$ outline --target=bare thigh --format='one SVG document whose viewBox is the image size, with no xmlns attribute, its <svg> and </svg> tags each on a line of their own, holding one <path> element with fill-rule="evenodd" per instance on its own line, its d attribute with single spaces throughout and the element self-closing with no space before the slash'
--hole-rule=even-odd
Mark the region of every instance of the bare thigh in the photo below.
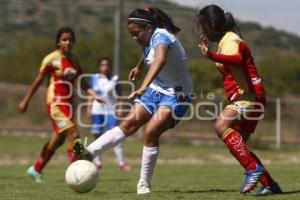
<svg viewBox="0 0 300 200">
<path fill-rule="evenodd" d="M 125 118 L 126 119 L 122 120 L 119 126 L 126 136 L 129 136 L 133 134 L 143 125 L 151 118 L 151 114 L 141 105 L 137 103 L 135 103 L 132 108 L 130 112 Z"/>
<path fill-rule="evenodd" d="M 171 127 L 174 122 L 174 120 L 172 116 L 172 110 L 168 107 L 164 106 L 160 106 L 153 116 L 152 117 L 146 126 L 144 132 L 144 145 L 149 147 L 158 146 L 159 144 L 159 139 L 162 134 Z"/>
</svg>

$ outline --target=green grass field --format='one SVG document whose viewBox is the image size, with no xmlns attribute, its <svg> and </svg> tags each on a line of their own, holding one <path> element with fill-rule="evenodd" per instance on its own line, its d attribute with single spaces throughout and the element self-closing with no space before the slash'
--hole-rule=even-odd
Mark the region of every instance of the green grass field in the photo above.
<svg viewBox="0 0 300 200">
<path fill-rule="evenodd" d="M 230 155 L 224 147 L 208 147 L 173 144 L 162 144 L 160 157 L 154 173 L 152 191 L 151 195 L 139 196 L 136 195 L 136 185 L 139 175 L 139 165 L 142 146 L 142 142 L 135 140 L 128 141 L 124 144 L 127 158 L 129 163 L 133 164 L 134 168 L 132 172 L 121 172 L 114 162 L 114 157 L 111 151 L 107 152 L 103 157 L 104 163 L 104 167 L 100 173 L 99 182 L 95 189 L 89 193 L 85 194 L 77 194 L 67 187 L 64 181 L 64 174 L 67 167 L 66 158 L 64 151 L 64 147 L 59 150 L 44 172 L 45 183 L 39 184 L 34 183 L 31 179 L 26 176 L 25 172 L 27 168 L 32 162 L 46 139 L 45 138 L 31 137 L 0 136 L 0 199 L 10 200 L 11 199 L 19 199 L 42 200 L 51 199 L 55 200 L 78 199 L 86 200 L 115 199 L 129 200 L 136 199 L 207 199 L 233 200 L 238 199 L 259 199 L 250 195 L 245 196 L 238 193 L 244 177 L 242 169 Z M 281 151 L 269 150 L 254 150 L 261 157 L 262 157 L 268 168 L 281 185 L 285 193 L 281 195 L 277 195 L 264 197 L 258 197 L 262 199 L 278 200 L 285 199 L 291 200 L 300 199 L 300 160 L 299 149 L 286 149 Z"/>
</svg>

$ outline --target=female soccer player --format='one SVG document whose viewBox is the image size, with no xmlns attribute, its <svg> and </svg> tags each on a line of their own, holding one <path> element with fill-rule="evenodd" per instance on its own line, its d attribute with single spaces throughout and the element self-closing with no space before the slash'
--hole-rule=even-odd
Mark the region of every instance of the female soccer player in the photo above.
<svg viewBox="0 0 300 200">
<path fill-rule="evenodd" d="M 259 181 L 263 186 L 262 189 L 258 190 L 256 194 L 261 195 L 280 193 L 282 192 L 279 186 L 271 177 L 256 155 L 250 150 L 246 143 L 250 135 L 254 132 L 258 122 L 263 113 L 266 102 L 265 92 L 262 83 L 262 81 L 258 74 L 247 43 L 241 39 L 240 31 L 231 13 L 225 12 L 219 7 L 215 5 L 209 5 L 200 10 L 198 17 L 198 24 L 203 33 L 199 46 L 204 56 L 216 62 L 217 68 L 223 76 L 223 83 L 227 98 L 229 103 L 220 114 L 215 123 L 215 130 L 220 139 L 222 139 L 231 153 L 239 162 L 246 171 L 246 178 L 240 192 L 245 194 L 253 190 Z M 218 42 L 218 52 L 213 52 L 209 49 L 207 39 L 210 42 Z"/>
<path fill-rule="evenodd" d="M 23 100 L 19 103 L 19 109 L 21 113 L 25 112 L 28 106 L 30 100 L 45 78 L 47 78 L 48 82 L 46 98 L 46 109 L 52 123 L 53 133 L 49 141 L 44 146 L 40 155 L 36 160 L 33 166 L 32 166 L 27 170 L 27 174 L 37 182 L 42 182 L 42 170 L 53 155 L 58 147 L 62 145 L 67 137 L 68 140 L 67 153 L 71 163 L 77 159 L 73 154 L 72 144 L 74 139 L 79 138 L 79 135 L 74 123 L 73 118 L 74 105 L 72 101 L 73 95 L 73 85 L 76 79 L 81 73 L 82 70 L 76 57 L 71 53 L 73 45 L 75 42 L 75 35 L 72 29 L 68 27 L 61 27 L 56 34 L 56 50 L 45 57 L 42 63 L 38 74 Z M 102 98 L 97 96 L 94 90 L 90 89 L 87 83 L 82 80 L 82 89 L 86 90 L 88 93 L 100 102 L 105 102 Z"/>
<path fill-rule="evenodd" d="M 92 127 L 91 131 L 95 139 L 101 136 L 105 132 L 115 127 L 119 124 L 117 117 L 121 117 L 120 112 L 116 112 L 121 109 L 118 103 L 118 97 L 120 94 L 120 87 L 117 86 L 118 76 L 116 75 L 112 76 L 112 72 L 111 71 L 112 67 L 112 63 L 111 59 L 107 57 L 99 58 L 98 65 L 99 69 L 99 73 L 93 74 L 90 79 L 90 86 L 96 91 L 98 95 L 103 97 L 106 101 L 106 104 L 99 103 L 95 100 L 89 99 L 87 113 L 88 111 L 88 117 L 90 117 L 92 122 Z M 121 143 L 114 147 L 114 151 L 120 168 L 125 171 L 131 171 L 131 166 L 124 162 L 124 158 L 123 151 Z M 94 162 L 99 170 L 102 166 L 100 155 L 94 158 Z"/>
<path fill-rule="evenodd" d="M 135 99 L 131 112 L 128 115 L 118 126 L 105 133 L 85 149 L 80 140 L 76 140 L 74 144 L 74 150 L 78 156 L 80 154 L 86 157 L 91 156 L 95 157 L 107 149 L 115 146 L 121 142 L 127 137 L 133 134 L 143 125 L 148 122 L 144 130 L 144 144 L 141 165 L 140 179 L 137 185 L 137 194 L 145 194 L 151 192 L 151 178 L 158 155 L 159 151 L 159 138 L 165 131 L 175 126 L 186 111 L 188 106 L 186 104 L 190 102 L 190 95 L 193 90 L 192 82 L 188 70 L 186 53 L 175 35 L 180 29 L 174 25 L 170 17 L 162 11 L 156 8 L 150 8 L 148 9 L 136 9 L 129 15 L 128 22 L 128 30 L 132 37 L 143 49 L 143 58 L 148 70 L 139 89 L 129 95 L 129 99 Z M 131 70 L 129 74 L 129 80 L 135 80 L 139 77 L 143 66 L 141 58 L 136 67 Z"/>
</svg>

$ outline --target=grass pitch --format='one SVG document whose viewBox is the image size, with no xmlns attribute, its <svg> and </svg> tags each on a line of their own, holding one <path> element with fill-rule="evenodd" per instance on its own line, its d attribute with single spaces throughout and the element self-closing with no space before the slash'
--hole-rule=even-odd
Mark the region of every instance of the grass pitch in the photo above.
<svg viewBox="0 0 300 200">
<path fill-rule="evenodd" d="M 162 144 L 160 157 L 154 173 L 152 190 L 152 194 L 140 196 L 136 195 L 136 185 L 139 175 L 139 165 L 142 148 L 142 141 L 129 141 L 124 144 L 126 155 L 129 163 L 133 164 L 134 168 L 132 172 L 124 172 L 119 169 L 114 162 L 114 156 L 112 152 L 107 152 L 104 156 L 104 168 L 101 170 L 98 184 L 94 190 L 89 193 L 83 194 L 79 194 L 72 191 L 64 182 L 64 174 L 68 165 L 66 159 L 64 148 L 61 148 L 50 163 L 45 169 L 45 183 L 37 184 L 27 177 L 25 171 L 31 164 L 46 139 L 33 137 L 22 137 L 0 136 L 0 199 L 7 200 L 17 199 L 44 200 L 52 199 L 55 200 L 79 200 L 122 199 L 120 200 L 145 199 L 151 199 L 155 200 L 160 199 L 201 199 L 205 200 L 216 199 L 224 200 L 251 199 L 256 199 L 258 198 L 250 195 L 243 195 L 239 194 L 239 189 L 244 179 L 242 169 L 230 155 L 224 147 L 203 147 L 173 144 Z M 273 150 L 254 150 L 262 159 L 273 176 L 281 185 L 285 193 L 281 195 L 276 195 L 259 198 L 260 199 L 281 200 L 285 199 L 292 200 L 300 199 L 300 160 L 299 149 L 277 151 Z"/>
</svg>

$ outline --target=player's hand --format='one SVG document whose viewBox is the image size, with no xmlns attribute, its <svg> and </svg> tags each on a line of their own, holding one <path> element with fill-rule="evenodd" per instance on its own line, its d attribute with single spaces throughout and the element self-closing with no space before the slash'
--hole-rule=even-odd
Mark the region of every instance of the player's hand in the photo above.
<svg viewBox="0 0 300 200">
<path fill-rule="evenodd" d="M 208 49 L 208 43 L 206 38 L 204 37 L 206 36 L 201 35 L 200 38 L 200 42 L 198 46 L 200 49 L 202 53 L 205 57 L 207 57 Z"/>
<path fill-rule="evenodd" d="M 18 108 L 20 113 L 23 113 L 27 110 L 28 104 L 27 102 L 23 100 L 23 101 L 20 102 Z"/>
<path fill-rule="evenodd" d="M 128 100 L 131 101 L 132 101 L 136 98 L 142 96 L 144 92 L 145 92 L 147 88 L 141 88 L 133 92 L 128 96 Z"/>
<path fill-rule="evenodd" d="M 134 81 L 138 79 L 140 79 L 140 75 L 141 71 L 139 68 L 140 67 L 134 67 L 129 73 L 128 79 L 130 80 L 128 81 Z"/>
</svg>

